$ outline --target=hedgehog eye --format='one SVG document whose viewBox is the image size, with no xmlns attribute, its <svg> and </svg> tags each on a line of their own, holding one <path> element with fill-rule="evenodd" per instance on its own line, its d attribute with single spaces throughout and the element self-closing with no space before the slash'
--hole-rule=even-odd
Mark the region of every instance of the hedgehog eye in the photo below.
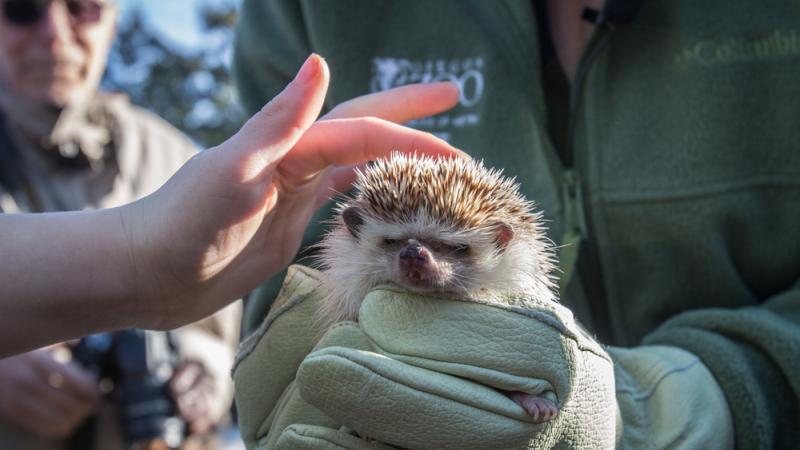
<svg viewBox="0 0 800 450">
<path fill-rule="evenodd" d="M 383 239 L 383 244 L 387 246 L 392 246 L 396 245 L 399 241 L 398 239 L 386 238 Z"/>
<path fill-rule="evenodd" d="M 470 249 L 469 245 L 463 244 L 456 244 L 454 245 L 448 245 L 448 250 L 449 250 L 453 253 L 457 254 L 462 255 L 469 253 Z"/>
<path fill-rule="evenodd" d="M 468 254 L 470 249 L 468 244 L 441 244 L 439 251 L 445 251 L 448 253 L 459 255 L 459 256 Z"/>
</svg>

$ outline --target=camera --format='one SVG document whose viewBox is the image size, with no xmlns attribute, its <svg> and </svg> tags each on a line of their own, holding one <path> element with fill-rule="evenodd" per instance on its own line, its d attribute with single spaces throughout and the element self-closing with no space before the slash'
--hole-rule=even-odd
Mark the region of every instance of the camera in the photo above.
<svg viewBox="0 0 800 450">
<path fill-rule="evenodd" d="M 159 441 L 169 448 L 179 448 L 183 441 L 186 431 L 186 424 L 178 415 L 176 405 L 169 389 L 169 382 L 179 363 L 179 351 L 171 333 L 151 330 L 130 329 L 92 335 L 82 338 L 73 351 L 73 358 L 85 367 L 97 373 L 103 386 L 110 390 L 110 396 L 118 412 L 122 434 L 129 448 L 146 442 Z M 91 419 L 78 430 L 71 440 L 73 448 L 92 448 L 95 425 Z"/>
</svg>

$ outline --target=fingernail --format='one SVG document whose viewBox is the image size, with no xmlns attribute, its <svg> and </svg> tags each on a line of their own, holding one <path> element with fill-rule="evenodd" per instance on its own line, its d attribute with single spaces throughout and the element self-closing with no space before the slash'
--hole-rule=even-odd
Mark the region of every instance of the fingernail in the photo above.
<svg viewBox="0 0 800 450">
<path fill-rule="evenodd" d="M 312 53 L 307 59 L 302 66 L 298 72 L 295 79 L 304 82 L 308 82 L 312 80 L 319 72 L 320 56 L 314 53 Z"/>
</svg>

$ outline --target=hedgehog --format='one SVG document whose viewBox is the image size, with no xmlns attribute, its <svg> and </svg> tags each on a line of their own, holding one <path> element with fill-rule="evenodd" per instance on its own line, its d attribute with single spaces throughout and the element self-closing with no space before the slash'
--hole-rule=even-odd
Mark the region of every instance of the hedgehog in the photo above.
<svg viewBox="0 0 800 450">
<path fill-rule="evenodd" d="M 531 299 L 556 301 L 554 271 L 555 263 L 554 246 L 546 236 L 540 212 L 534 212 L 535 204 L 522 196 L 514 179 L 502 176 L 502 171 L 486 168 L 482 161 L 465 158 L 447 159 L 394 153 L 390 158 L 376 161 L 364 171 L 358 171 L 354 187 L 355 195 L 337 204 L 332 228 L 321 241 L 318 265 L 323 271 L 322 283 L 329 289 L 320 314 L 329 323 L 357 319 L 358 309 L 367 291 L 389 281 L 411 291 L 424 293 L 437 292 L 488 303 L 523 306 Z"/>
<path fill-rule="evenodd" d="M 331 229 L 320 242 L 318 266 L 322 272 L 321 284 L 326 293 L 320 309 L 320 320 L 327 325 L 347 320 L 356 321 L 362 300 L 371 289 L 381 284 L 392 283 L 413 292 L 433 293 L 491 304 L 525 306 L 533 300 L 557 301 L 554 273 L 555 263 L 554 245 L 546 236 L 541 212 L 535 212 L 535 204 L 523 197 L 515 180 L 504 176 L 500 170 L 486 168 L 483 162 L 467 158 L 440 158 L 393 153 L 390 158 L 375 161 L 364 170 L 357 172 L 353 196 L 345 198 L 337 204 Z M 556 407 L 551 401 L 540 396 L 515 392 L 507 394 L 537 420 L 555 417 Z"/>
</svg>

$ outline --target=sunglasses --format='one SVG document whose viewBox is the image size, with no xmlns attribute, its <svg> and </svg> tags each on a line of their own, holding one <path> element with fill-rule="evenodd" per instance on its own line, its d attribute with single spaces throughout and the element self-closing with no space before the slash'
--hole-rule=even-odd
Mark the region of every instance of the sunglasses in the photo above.
<svg viewBox="0 0 800 450">
<path fill-rule="evenodd" d="M 7 22 L 20 26 L 29 26 L 38 23 L 46 14 L 52 0 L 2 0 L 2 12 Z M 69 14 L 74 21 L 80 23 L 96 22 L 101 18 L 104 7 L 108 6 L 102 2 L 91 0 L 63 0 Z"/>
</svg>

